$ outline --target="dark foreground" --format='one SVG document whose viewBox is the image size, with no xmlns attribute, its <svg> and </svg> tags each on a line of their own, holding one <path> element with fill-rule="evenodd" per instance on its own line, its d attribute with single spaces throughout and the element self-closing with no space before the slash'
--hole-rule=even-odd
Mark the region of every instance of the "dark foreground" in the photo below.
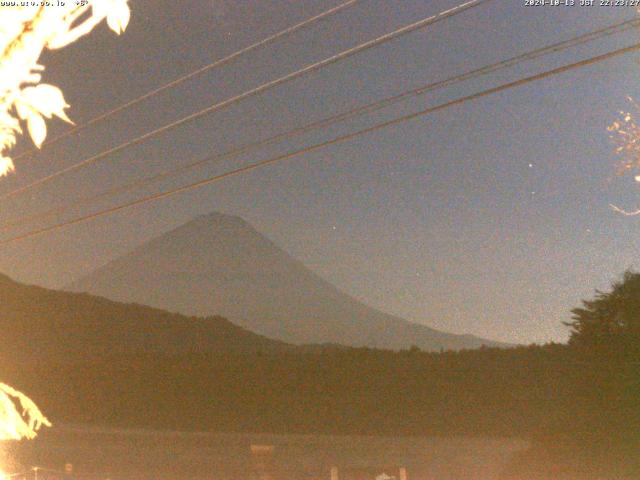
<svg viewBox="0 0 640 480">
<path fill-rule="evenodd" d="M 510 464 L 502 478 L 524 480 L 636 480 L 640 478 L 640 287 L 640 274 L 628 272 L 609 294 L 598 292 L 595 298 L 574 311 L 570 344 L 435 353 L 418 350 L 388 351 L 327 346 L 291 346 L 260 339 L 218 318 L 215 336 L 198 329 L 199 321 L 192 318 L 193 328 L 166 331 L 162 318 L 150 321 L 164 343 L 146 343 L 145 318 L 109 323 L 81 316 L 75 307 L 66 310 L 73 322 L 55 316 L 46 300 L 38 304 L 39 314 L 31 319 L 31 297 L 15 296 L 12 317 L 8 311 L 0 343 L 0 378 L 32 397 L 55 424 L 107 425 L 111 428 L 174 431 L 244 432 L 244 437 L 217 436 L 219 455 L 203 445 L 180 451 L 181 443 L 162 436 L 134 437 L 77 438 L 67 431 L 67 440 L 55 440 L 65 432 L 53 429 L 33 445 L 22 447 L 26 465 L 83 462 L 98 471 L 112 465 L 128 465 L 136 459 L 135 479 L 147 471 L 171 472 L 182 464 L 197 469 L 189 476 L 205 478 L 228 465 L 246 465 L 252 440 L 249 432 L 270 432 L 284 438 L 388 438 L 413 437 L 400 447 L 383 444 L 378 448 L 349 440 L 312 441 L 310 449 L 325 458 L 309 466 L 311 475 L 321 479 L 332 463 L 351 464 L 366 450 L 370 463 L 407 464 L 413 478 L 428 478 L 437 465 L 447 466 L 434 478 L 479 478 L 490 473 L 469 474 L 465 469 L 497 464 L 482 460 L 484 454 Z M 489 442 L 487 450 L 478 450 L 466 441 L 451 449 L 456 458 L 433 449 L 433 439 L 423 446 L 417 438 L 515 438 L 531 440 L 532 448 L 508 460 L 505 450 Z M 305 456 L 285 451 L 297 442 L 286 442 L 287 447 L 274 445 L 275 467 L 288 471 Z M 422 463 L 404 457 L 416 448 Z M 383 457 L 386 450 L 400 452 L 396 458 Z M 325 457 L 333 451 L 354 457 Z M 121 305 L 123 318 L 129 318 L 127 305 Z M 148 445 L 156 445 L 154 454 L 148 454 Z M 207 464 L 217 457 L 223 463 Z M 166 352 L 164 344 L 177 346 Z M 244 438 L 235 444 L 230 438 Z"/>
<path fill-rule="evenodd" d="M 529 446 L 525 441 L 494 438 L 382 437 L 360 436 L 225 434 L 135 431 L 64 426 L 51 428 L 34 441 L 11 448 L 13 458 L 26 466 L 35 465 L 62 471 L 66 462 L 72 463 L 75 477 L 79 479 L 145 480 L 184 479 L 257 479 L 259 473 L 270 473 L 274 479 L 330 479 L 330 467 L 337 467 L 339 478 L 373 478 L 384 471 L 393 476 L 393 467 L 405 467 L 408 479 L 456 480 L 461 479 L 498 480 L 509 463 Z M 63 474 L 44 470 L 38 473 L 41 480 L 61 478 Z M 274 446 L 271 454 L 266 446 Z"/>
</svg>

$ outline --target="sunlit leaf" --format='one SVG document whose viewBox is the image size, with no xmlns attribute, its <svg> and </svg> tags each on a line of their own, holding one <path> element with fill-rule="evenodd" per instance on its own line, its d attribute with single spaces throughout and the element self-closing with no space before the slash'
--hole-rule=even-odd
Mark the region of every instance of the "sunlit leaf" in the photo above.
<svg viewBox="0 0 640 480">
<path fill-rule="evenodd" d="M 10 157 L 0 157 L 0 176 L 4 176 L 11 172 L 15 169 L 13 162 Z"/>
<path fill-rule="evenodd" d="M 39 21 L 34 23 L 35 16 L 43 14 L 38 2 L 24 6 L 5 6 L 0 17 L 0 158 L 10 158 L 6 152 L 14 146 L 17 134 L 21 132 L 19 125 L 7 118 L 12 118 L 13 112 L 26 123 L 31 137 L 36 145 L 41 146 L 46 136 L 46 128 L 43 117 L 48 119 L 56 116 L 72 124 L 65 111 L 68 106 L 61 91 L 52 85 L 40 85 L 42 71 L 44 67 L 38 64 L 38 59 L 44 49 L 60 48 L 91 32 L 96 25 L 105 19 L 110 28 L 118 34 L 123 32 L 130 20 L 130 11 L 127 0 L 94 0 L 79 8 L 76 1 L 59 2 L 55 9 L 48 9 Z M 26 37 L 22 33 L 33 30 L 35 25 L 39 31 Z M 30 38 L 30 42 L 24 42 L 22 38 Z"/>
<path fill-rule="evenodd" d="M 67 116 L 64 109 L 69 107 L 65 100 L 61 90 L 57 87 L 47 84 L 41 84 L 34 87 L 28 87 L 22 90 L 22 99 L 32 107 L 46 117 L 51 118 L 53 114 L 70 123 L 73 123 Z"/>
<path fill-rule="evenodd" d="M 32 400 L 22 393 L 3 383 L 0 383 L 0 439 L 4 440 L 11 439 L 18 440 L 22 438 L 32 438 L 36 436 L 37 431 L 42 425 L 51 426 L 49 420 L 45 417 Z M 16 406 L 16 402 L 20 405 L 22 412 L 18 412 Z"/>
<path fill-rule="evenodd" d="M 26 121 L 28 117 L 32 115 L 32 110 L 33 110 L 28 104 L 21 102 L 16 102 L 15 108 L 19 118 Z"/>
<path fill-rule="evenodd" d="M 126 0 L 112 0 L 110 9 L 106 17 L 108 26 L 117 34 L 121 34 L 126 28 L 130 19 L 130 10 Z"/>
<path fill-rule="evenodd" d="M 31 115 L 26 118 L 28 130 L 34 144 L 39 148 L 40 148 L 46 137 L 47 130 L 45 121 L 43 117 L 34 111 L 32 115 Z"/>
</svg>

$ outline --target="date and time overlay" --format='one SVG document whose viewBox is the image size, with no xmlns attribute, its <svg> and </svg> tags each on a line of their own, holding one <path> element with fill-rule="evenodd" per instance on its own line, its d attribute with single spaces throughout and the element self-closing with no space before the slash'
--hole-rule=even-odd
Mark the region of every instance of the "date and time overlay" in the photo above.
<svg viewBox="0 0 640 480">
<path fill-rule="evenodd" d="M 629 7 L 640 8 L 640 0 L 523 0 L 524 6 L 531 7 L 537 6 L 576 7 Z"/>
<path fill-rule="evenodd" d="M 640 8 L 640 0 L 522 0 L 525 7 L 547 6 L 548 7 L 628 7 Z M 11 1 L 4 1 L 0 2 L 0 6 L 44 6 L 49 7 L 73 5 L 78 6 L 83 6 L 87 4 L 88 0 L 13 0 Z"/>
</svg>

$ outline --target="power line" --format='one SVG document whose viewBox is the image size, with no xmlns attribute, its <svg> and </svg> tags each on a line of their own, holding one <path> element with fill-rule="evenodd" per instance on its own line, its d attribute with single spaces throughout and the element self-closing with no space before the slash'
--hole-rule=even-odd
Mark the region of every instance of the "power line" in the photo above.
<svg viewBox="0 0 640 480">
<path fill-rule="evenodd" d="M 0 241 L 0 245 L 40 235 L 63 227 L 72 225 L 132 207 L 192 190 L 235 176 L 308 153 L 369 133 L 451 107 L 556 75 L 575 69 L 594 64 L 618 56 L 640 50 L 640 42 L 633 45 L 550 70 L 491 88 L 432 107 L 406 115 L 366 128 L 297 150 L 262 161 L 245 166 L 180 187 L 140 198 L 136 200 L 33 231 Z"/>
<path fill-rule="evenodd" d="M 480 76 L 489 74 L 508 67 L 552 53 L 558 52 L 607 36 L 622 32 L 640 26 L 640 19 L 633 19 L 603 28 L 560 42 L 518 55 L 502 61 L 479 68 L 439 81 L 435 82 L 362 106 L 350 110 L 264 139 L 237 147 L 228 151 L 201 159 L 186 165 L 160 172 L 154 175 L 106 190 L 98 194 L 77 198 L 66 204 L 56 207 L 0 225 L 0 232 L 31 221 L 62 213 L 69 209 L 115 194 L 122 193 L 145 186 L 166 178 L 183 173 L 207 163 L 224 159 L 232 158 L 260 147 L 283 140 L 365 114 L 371 113 L 411 97 L 423 95 L 429 92 Z"/>
<path fill-rule="evenodd" d="M 226 56 L 148 92 L 117 107 L 101 114 L 60 134 L 44 142 L 43 147 L 54 144 L 67 137 L 72 135 L 123 111 L 143 101 L 204 73 L 227 64 L 243 55 L 272 43 L 281 38 L 303 29 L 316 22 L 329 17 L 355 4 L 361 0 L 349 0 L 314 16 L 234 52 Z M 14 157 L 14 161 L 37 152 L 35 148 Z"/>
<path fill-rule="evenodd" d="M 97 154 L 68 167 L 62 169 L 22 187 L 1 195 L 0 199 L 9 198 L 47 182 L 62 175 L 86 166 L 113 154 L 146 141 L 156 136 L 176 128 L 212 112 L 219 110 L 232 104 L 253 96 L 317 70 L 394 39 L 451 17 L 478 6 L 492 0 L 470 0 L 462 4 L 405 26 L 307 66 L 230 98 L 212 105 L 178 120 Z"/>
</svg>

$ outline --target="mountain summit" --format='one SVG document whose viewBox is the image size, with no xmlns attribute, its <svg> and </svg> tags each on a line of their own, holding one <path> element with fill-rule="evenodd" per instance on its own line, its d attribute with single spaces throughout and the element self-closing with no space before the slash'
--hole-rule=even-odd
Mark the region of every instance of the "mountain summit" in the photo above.
<svg viewBox="0 0 640 480">
<path fill-rule="evenodd" d="M 220 315 L 245 328 L 268 337 L 298 344 L 325 343 L 395 349 L 407 348 L 414 345 L 426 350 L 475 348 L 484 345 L 495 347 L 498 343 L 467 335 L 448 334 L 379 311 L 356 300 L 321 278 L 258 232 L 242 218 L 217 212 L 199 217 L 140 246 L 70 285 L 69 290 L 91 293 L 123 302 L 135 302 L 184 314 L 199 316 Z"/>
</svg>

